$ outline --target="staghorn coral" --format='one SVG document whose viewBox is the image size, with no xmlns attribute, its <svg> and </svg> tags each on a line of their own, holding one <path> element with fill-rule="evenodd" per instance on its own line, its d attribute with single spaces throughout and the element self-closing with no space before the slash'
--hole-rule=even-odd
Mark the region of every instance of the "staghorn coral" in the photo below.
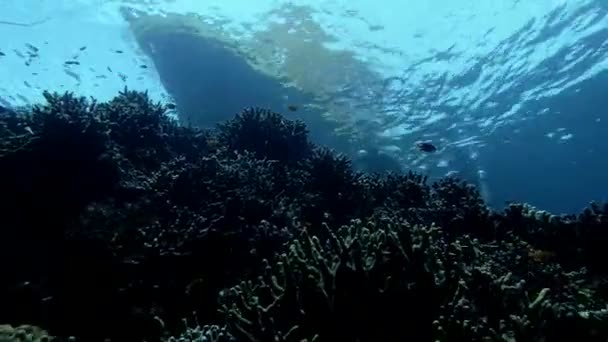
<svg viewBox="0 0 608 342">
<path fill-rule="evenodd" d="M 96 107 L 95 102 L 66 93 L 62 95 L 45 92 L 46 104 L 33 107 L 29 113 L 2 122 L 5 129 L 1 137 L 0 168 L 0 185 L 2 200 L 0 215 L 2 219 L 2 237 L 0 241 L 0 258 L 11 261 L 3 267 L 3 280 L 0 284 L 0 296 L 4 309 L 0 311 L 0 321 L 12 323 L 14 319 L 26 318 L 23 322 L 37 322 L 45 316 L 42 302 L 48 295 L 54 262 L 61 263 L 63 247 L 62 243 L 67 224 L 92 201 L 107 197 L 113 192 L 119 180 L 119 173 L 116 162 L 108 151 L 109 142 L 104 123 L 92 114 Z"/>
<path fill-rule="evenodd" d="M 541 265 L 524 257 L 528 245 L 520 240 L 488 244 L 483 244 L 467 235 L 448 243 L 439 228 L 412 226 L 384 217 L 381 224 L 369 221 L 366 225 L 359 221 L 338 230 L 334 235 L 326 224 L 327 242 L 306 232 L 290 244 L 289 253 L 281 255 L 273 265 L 265 260 L 262 275 L 256 280 L 245 281 L 220 293 L 221 310 L 226 314 L 229 332 L 244 341 L 298 341 L 304 339 L 322 341 L 398 341 L 414 335 L 420 340 L 457 341 L 561 341 L 564 336 L 593 340 L 606 335 L 606 303 L 598 300 L 584 270 L 569 273 L 557 264 Z"/>
<path fill-rule="evenodd" d="M 168 161 L 178 155 L 192 160 L 199 157 L 207 152 L 207 136 L 204 132 L 200 132 L 193 129 L 180 126 L 177 122 L 165 114 L 167 110 L 161 103 L 153 103 L 145 92 L 130 91 L 126 88 L 113 99 L 106 103 L 99 104 L 96 108 L 95 113 L 107 126 L 107 132 L 117 152 L 136 167 L 142 169 L 157 169 L 162 162 Z M 145 163 L 153 163 L 149 165 Z"/>
<path fill-rule="evenodd" d="M 256 281 L 244 281 L 220 294 L 221 310 L 226 314 L 231 333 L 246 341 L 298 341 L 306 338 L 310 341 L 379 341 L 402 340 L 408 336 L 418 336 L 422 341 L 431 336 L 430 316 L 435 305 L 433 299 L 435 291 L 433 275 L 428 269 L 434 261 L 427 250 L 437 228 L 414 227 L 408 230 L 406 223 L 383 222 L 379 219 L 379 223 L 357 221 L 334 232 L 325 224 L 326 241 L 305 232 L 290 244 L 288 253 L 281 255 L 273 265 L 266 261 L 263 273 Z"/>
<path fill-rule="evenodd" d="M 488 218 L 490 211 L 483 201 L 482 197 L 477 188 L 457 178 L 448 177 L 441 179 L 433 184 L 431 193 L 430 206 L 432 209 L 432 217 L 426 217 L 442 227 L 446 233 L 456 235 L 467 234 L 471 234 L 477 237 L 487 239 L 493 239 L 496 235 Z"/>
<path fill-rule="evenodd" d="M 29 325 L 23 325 L 15 327 L 8 325 L 0 325 L 0 342 L 46 342 L 54 340 L 47 332 L 40 328 L 35 326 Z"/>
<path fill-rule="evenodd" d="M 390 174 L 380 179 L 367 179 L 369 186 L 369 191 L 375 202 L 375 206 L 384 206 L 392 208 L 394 210 L 401 210 L 406 211 L 412 208 L 422 208 L 426 206 L 430 199 L 430 189 L 427 183 L 427 177 L 410 171 L 408 173 L 402 174 Z"/>
<path fill-rule="evenodd" d="M 480 243 L 479 240 L 464 236 L 450 243 L 444 252 L 447 278 L 445 284 L 452 284 L 447 286 L 439 317 L 434 323 L 436 327 L 436 338 L 441 341 L 461 340 L 474 341 L 559 341 L 564 336 L 584 336 L 592 330 L 579 328 L 592 322 L 582 317 L 577 313 L 583 308 L 590 310 L 601 310 L 603 304 L 595 298 L 592 284 L 586 276 L 584 269 L 568 272 L 555 263 L 541 263 L 527 256 L 528 244 L 516 238 L 494 243 Z"/>
<path fill-rule="evenodd" d="M 260 108 L 246 108 L 233 119 L 218 125 L 218 140 L 226 147 L 229 152 L 236 151 L 242 152 L 247 151 L 254 153 L 257 158 L 263 158 L 291 163 L 299 161 L 310 155 L 312 151 L 311 144 L 308 139 L 308 132 L 303 122 L 286 120 L 280 114 Z"/>
<path fill-rule="evenodd" d="M 556 216 L 525 205 L 513 204 L 503 212 L 490 212 L 474 188 L 453 178 L 431 184 L 419 173 L 366 177 L 353 172 L 348 159 L 309 143 L 305 127 L 268 110 L 248 110 L 212 132 L 182 127 L 163 114 L 163 105 L 151 103 L 146 94 L 124 90 L 111 102 L 101 103 L 67 94 L 45 94 L 48 103 L 31 108 L 23 115 L 5 113 L 0 116 L 0 173 L 3 227 L 0 252 L 6 263 L 0 288 L 0 321 L 16 325 L 28 322 L 42 326 L 56 336 L 95 340 L 108 337 L 116 341 L 157 341 L 183 332 L 182 317 L 196 317 L 195 328 L 187 330 L 184 339 L 293 340 L 384 340 L 417 338 L 422 341 L 557 341 L 562 336 L 592 341 L 606 339 L 608 286 L 605 257 L 607 207 L 593 204 L 580 215 Z M 218 291 L 236 284 L 231 290 L 224 290 L 217 302 Z"/>
<path fill-rule="evenodd" d="M 367 200 L 364 186 L 359 182 L 363 176 L 352 169 L 351 162 L 346 156 L 338 154 L 328 148 L 319 148 L 314 150 L 311 156 L 300 163 L 299 167 L 303 181 L 300 191 L 305 194 L 299 203 L 302 211 L 302 219 L 308 223 L 309 228 L 318 227 L 321 221 L 339 224 L 347 223 L 351 219 L 372 212 Z"/>
<path fill-rule="evenodd" d="M 601 205 L 593 201 L 580 215 L 554 215 L 525 204 L 511 203 L 502 215 L 493 215 L 492 220 L 497 228 L 497 233 L 502 234 L 506 232 L 511 232 L 523 238 L 538 249 L 552 253 L 560 263 L 570 266 L 584 264 L 595 273 L 605 274 L 608 270 L 605 263 L 601 261 L 605 247 L 608 242 L 608 204 Z"/>
<path fill-rule="evenodd" d="M 228 333 L 225 326 L 209 325 L 190 327 L 186 319 L 183 320 L 185 330 L 177 337 L 172 336 L 167 339 L 167 342 L 178 342 L 182 341 L 187 342 L 233 342 L 238 341 L 233 336 Z"/>
</svg>

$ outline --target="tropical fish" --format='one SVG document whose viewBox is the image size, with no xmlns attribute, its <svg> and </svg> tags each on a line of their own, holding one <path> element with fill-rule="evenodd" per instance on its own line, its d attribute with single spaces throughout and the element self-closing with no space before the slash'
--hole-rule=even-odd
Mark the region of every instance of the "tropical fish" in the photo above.
<svg viewBox="0 0 608 342">
<path fill-rule="evenodd" d="M 429 153 L 435 152 L 437 149 L 438 148 L 429 141 L 418 141 L 420 142 L 416 142 L 416 147 L 421 151 Z"/>
<path fill-rule="evenodd" d="M 38 52 L 40 50 L 37 47 L 29 43 L 26 43 L 25 46 L 29 49 L 34 52 Z"/>
</svg>

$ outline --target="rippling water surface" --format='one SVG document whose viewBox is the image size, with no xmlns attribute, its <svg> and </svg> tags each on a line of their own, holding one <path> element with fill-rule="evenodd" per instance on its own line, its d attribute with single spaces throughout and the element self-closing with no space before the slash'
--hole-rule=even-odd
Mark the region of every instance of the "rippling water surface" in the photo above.
<svg viewBox="0 0 608 342">
<path fill-rule="evenodd" d="M 506 200 L 528 201 L 554 211 L 576 211 L 590 200 L 608 198 L 608 144 L 604 143 L 607 131 L 608 7 L 604 1 L 512 0 L 493 1 L 445 0 L 411 1 L 205 1 L 183 0 L 167 1 L 67 0 L 50 2 L 39 0 L 4 0 L 0 5 L 0 52 L 0 99 L 4 105 L 19 106 L 38 101 L 42 89 L 72 90 L 102 98 L 111 96 L 124 86 L 149 89 L 158 99 L 169 98 L 153 65 L 133 40 L 118 8 L 124 6 L 150 13 L 194 13 L 218 20 L 235 41 L 244 42 L 273 23 L 292 20 L 294 27 L 303 24 L 275 9 L 289 7 L 307 9 L 311 20 L 333 39 L 323 43 L 325 49 L 350 51 L 374 77 L 361 78 L 359 72 L 326 92 L 326 100 L 346 113 L 338 116 L 342 131 L 357 137 L 354 150 L 371 143 L 409 168 L 415 168 L 434 176 L 457 173 L 481 186 L 487 200 L 499 207 Z M 422 154 L 412 148 L 414 141 L 430 139 L 440 148 L 435 154 Z M 334 73 L 348 76 L 352 70 L 333 66 L 323 72 L 329 77 Z M 69 58 L 78 58 L 79 68 L 67 68 L 61 65 Z M 137 67 L 143 63 L 152 64 L 145 71 Z M 39 50 L 33 58 L 29 43 Z M 116 50 L 125 51 L 117 57 Z"/>
</svg>

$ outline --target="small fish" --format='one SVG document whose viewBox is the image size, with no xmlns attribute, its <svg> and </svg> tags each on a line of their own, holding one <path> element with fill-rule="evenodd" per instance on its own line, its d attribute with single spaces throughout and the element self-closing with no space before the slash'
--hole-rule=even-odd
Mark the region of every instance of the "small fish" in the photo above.
<svg viewBox="0 0 608 342">
<path fill-rule="evenodd" d="M 31 88 L 32 87 L 30 83 L 26 81 L 23 81 L 24 85 L 27 87 Z"/>
<path fill-rule="evenodd" d="M 67 65 L 80 65 L 80 62 L 73 60 L 67 60 L 69 61 L 65 61 L 64 64 Z"/>
<path fill-rule="evenodd" d="M 146 69 L 149 67 L 147 65 L 143 64 L 139 66 L 141 67 L 139 68 Z"/>
<path fill-rule="evenodd" d="M 113 72 L 111 68 L 108 66 L 107 69 L 109 72 Z"/>
<path fill-rule="evenodd" d="M 113 52 L 120 54 L 124 53 L 123 52 L 122 50 L 116 50 Z"/>
<path fill-rule="evenodd" d="M 438 149 L 429 141 L 421 141 L 416 143 L 416 147 L 421 151 L 429 153 L 435 152 Z"/>
<path fill-rule="evenodd" d="M 68 69 L 64 69 L 64 72 L 68 75 L 73 78 L 78 82 L 82 81 L 81 80 L 79 75 L 72 71 Z"/>
<path fill-rule="evenodd" d="M 288 105 L 287 107 L 289 111 L 290 111 L 294 112 L 298 110 L 298 106 L 296 105 Z"/>
<path fill-rule="evenodd" d="M 122 73 L 118 73 L 119 78 L 124 82 L 126 82 L 127 78 L 127 75 Z"/>
<path fill-rule="evenodd" d="M 15 49 L 13 50 L 16 55 L 21 58 L 25 58 L 25 55 L 18 50 Z"/>
<path fill-rule="evenodd" d="M 0 52 L 0 57 L 5 56 L 7 55 L 1 51 Z"/>
<path fill-rule="evenodd" d="M 176 109 L 177 106 L 175 104 L 171 103 L 167 103 L 166 106 L 166 108 L 172 110 Z"/>
<path fill-rule="evenodd" d="M 81 51 L 82 51 L 86 50 L 87 46 L 83 46 L 78 49 Z"/>
<path fill-rule="evenodd" d="M 24 45 L 29 49 L 35 52 L 37 52 L 40 50 L 35 46 L 31 44 L 27 43 Z"/>
</svg>

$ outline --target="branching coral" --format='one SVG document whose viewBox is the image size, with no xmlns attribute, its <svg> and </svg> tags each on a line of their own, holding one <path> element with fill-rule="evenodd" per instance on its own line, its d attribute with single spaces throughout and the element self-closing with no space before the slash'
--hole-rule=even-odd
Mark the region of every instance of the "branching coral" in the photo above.
<svg viewBox="0 0 608 342">
<path fill-rule="evenodd" d="M 316 236 L 309 235 L 306 231 L 290 244 L 289 252 L 281 255 L 273 266 L 266 261 L 263 274 L 257 281 L 245 281 L 221 294 L 222 311 L 226 314 L 232 333 L 243 340 L 258 341 L 299 341 L 306 338 L 310 341 L 376 341 L 401 340 L 409 336 L 429 337 L 431 329 L 429 316 L 432 312 L 435 287 L 433 276 L 429 269 L 433 265 L 432 254 L 427 249 L 436 229 L 417 227 L 409 230 L 405 223 L 377 222 L 379 223 L 355 221 L 350 225 L 341 227 L 335 234 L 325 223 L 324 228 L 327 238 L 324 242 Z"/>
<path fill-rule="evenodd" d="M 440 229 L 398 224 L 385 216 L 381 224 L 369 222 L 366 226 L 359 221 L 341 228 L 335 234 L 325 225 L 328 238 L 325 242 L 304 232 L 272 266 L 266 260 L 262 274 L 256 281 L 245 281 L 220 293 L 220 300 L 232 334 L 245 341 L 299 341 L 303 339 L 326 341 L 398 341 L 413 335 L 422 340 L 451 341 L 560 341 L 562 336 L 585 336 L 589 339 L 606 334 L 606 305 L 594 298 L 594 291 L 584 272 L 567 272 L 556 264 L 542 265 L 529 263 L 522 253 L 528 246 L 519 240 L 485 245 L 467 236 L 451 242 L 446 242 Z"/>
<path fill-rule="evenodd" d="M 3 267 L 3 281 L 0 285 L 0 292 L 3 296 L 9 293 L 5 287 L 16 279 L 23 281 L 23 277 L 35 284 L 48 282 L 48 264 L 60 258 L 61 244 L 67 224 L 92 201 L 104 198 L 112 194 L 119 179 L 118 169 L 114 159 L 107 152 L 109 142 L 104 123 L 92 114 L 96 107 L 95 102 L 76 97 L 68 93 L 62 95 L 45 92 L 46 104 L 34 107 L 27 115 L 2 119 L 4 128 L 0 144 L 0 185 L 2 200 L 0 211 L 3 227 L 0 242 L 0 257 L 4 260 L 16 260 Z M 38 304 L 34 304 L 30 307 L 23 305 L 14 313 L 32 310 L 37 311 L 35 315 L 40 315 Z M 3 303 L 9 308 L 17 296 L 9 296 Z M 0 320 L 9 312 L 1 309 Z"/>
<path fill-rule="evenodd" d="M 0 342 L 47 342 L 52 340 L 48 333 L 42 329 L 38 327 L 29 325 L 24 325 L 15 327 L 8 325 L 0 325 Z"/>
<path fill-rule="evenodd" d="M 401 341 L 414 338 L 421 341 L 555 341 L 578 338 L 588 341 L 606 341 L 608 284 L 605 257 L 608 206 L 593 204 L 580 215 L 557 216 L 517 203 L 500 212 L 490 212 L 475 189 L 453 178 L 431 184 L 420 174 L 365 176 L 352 171 L 349 159 L 309 143 L 305 126 L 264 109 L 247 109 L 214 131 L 201 131 L 180 126 L 164 114 L 164 106 L 150 101 L 146 94 L 124 90 L 111 102 L 99 103 L 69 94 L 45 94 L 46 104 L 33 107 L 26 114 L 5 113 L 0 116 L 0 210 L 3 223 L 0 256 L 6 263 L 0 288 L 0 321 L 13 324 L 36 323 L 56 336 L 137 341 L 157 341 L 168 335 L 181 336 L 181 318 L 195 316 L 200 328 L 188 329 L 179 340 L 250 341 Z"/>
<path fill-rule="evenodd" d="M 206 153 L 207 137 L 205 133 L 196 131 L 179 126 L 177 122 L 165 114 L 167 109 L 159 103 L 153 103 L 146 93 L 131 91 L 125 88 L 118 96 L 106 103 L 99 104 L 95 111 L 98 116 L 107 126 L 107 131 L 115 147 L 122 156 L 138 168 L 153 169 L 158 168 L 160 163 L 170 160 L 177 155 L 186 157 L 190 160 Z M 149 165 L 145 163 L 154 163 Z"/>
<path fill-rule="evenodd" d="M 319 226 L 320 222 L 324 220 L 329 222 L 341 224 L 346 223 L 352 218 L 361 217 L 371 212 L 371 203 L 366 196 L 364 186 L 359 181 L 363 177 L 352 169 L 351 162 L 346 156 L 337 154 L 331 150 L 326 148 L 315 149 L 309 158 L 301 162 L 299 167 L 302 171 L 303 182 L 301 190 L 306 196 L 301 197 L 302 218 L 312 226 Z"/>
<path fill-rule="evenodd" d="M 257 157 L 284 162 L 297 162 L 311 154 L 311 144 L 308 139 L 308 132 L 304 123 L 297 121 L 288 121 L 279 114 L 271 111 L 259 108 L 247 108 L 230 121 L 219 125 L 219 141 L 230 151 L 248 151 L 254 153 Z"/>
</svg>

